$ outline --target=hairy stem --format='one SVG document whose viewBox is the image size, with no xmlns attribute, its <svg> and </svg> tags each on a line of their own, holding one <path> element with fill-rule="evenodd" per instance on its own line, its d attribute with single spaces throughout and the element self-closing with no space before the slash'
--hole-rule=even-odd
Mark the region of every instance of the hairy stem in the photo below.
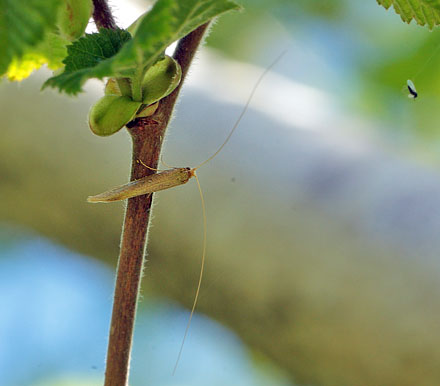
<svg viewBox="0 0 440 386">
<path fill-rule="evenodd" d="M 115 29 L 117 28 L 117 26 L 107 2 L 107 0 L 93 0 L 94 9 L 93 14 L 93 18 L 98 29 L 102 28 Z"/>
<path fill-rule="evenodd" d="M 136 310 L 140 287 L 152 200 L 152 195 L 145 195 L 129 199 L 126 210 L 117 274 L 107 356 L 105 380 L 105 386 L 124 386 L 128 384 L 129 366 Z M 153 173 L 136 161 L 140 160 L 153 168 L 157 168 L 159 160 L 163 138 L 184 78 L 208 25 L 204 24 L 179 41 L 174 57 L 182 67 L 182 81 L 175 91 L 161 101 L 157 110 L 154 115 L 146 118 L 140 118 L 131 123 L 129 130 L 132 138 L 133 147 L 131 180 L 140 178 Z"/>
</svg>

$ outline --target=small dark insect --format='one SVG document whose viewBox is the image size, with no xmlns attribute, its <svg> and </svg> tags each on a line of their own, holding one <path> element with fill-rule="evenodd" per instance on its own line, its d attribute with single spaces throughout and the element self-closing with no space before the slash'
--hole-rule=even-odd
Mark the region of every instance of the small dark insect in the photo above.
<svg viewBox="0 0 440 386">
<path fill-rule="evenodd" d="M 411 80 L 407 80 L 407 87 L 409 91 L 409 93 L 408 97 L 414 99 L 418 97 L 418 94 L 414 84 Z"/>
</svg>

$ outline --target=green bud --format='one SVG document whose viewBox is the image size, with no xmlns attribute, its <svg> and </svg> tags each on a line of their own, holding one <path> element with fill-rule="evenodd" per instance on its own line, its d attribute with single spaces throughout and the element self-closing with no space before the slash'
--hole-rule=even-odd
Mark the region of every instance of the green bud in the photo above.
<svg viewBox="0 0 440 386">
<path fill-rule="evenodd" d="M 142 105 L 144 106 L 140 108 L 136 114 L 136 118 L 145 117 L 147 117 L 153 115 L 156 111 L 158 107 L 159 103 L 157 101 L 156 103 L 149 105 Z"/>
<path fill-rule="evenodd" d="M 170 94 L 180 83 L 182 73 L 179 63 L 169 56 L 165 56 L 162 60 L 159 61 L 147 70 L 142 83 L 143 104 L 149 105 L 156 102 Z"/>
<path fill-rule="evenodd" d="M 116 78 L 109 78 L 106 84 L 105 89 L 104 91 L 105 95 L 115 95 L 119 96 L 122 95 L 118 84 Z"/>
<path fill-rule="evenodd" d="M 89 113 L 89 126 L 94 133 L 100 136 L 107 136 L 117 132 L 129 122 L 134 119 L 139 108 L 141 107 L 142 103 L 133 101 L 131 98 L 125 96 L 105 95 L 92 107 Z"/>
<path fill-rule="evenodd" d="M 122 96 L 120 95 L 132 97 L 131 96 L 131 88 L 130 79 L 128 78 L 109 78 L 106 84 L 105 89 L 104 91 L 105 95 L 115 95 Z"/>
<path fill-rule="evenodd" d="M 92 0 L 64 0 L 59 10 L 57 24 L 62 36 L 71 41 L 75 40 L 83 35 L 93 11 L 93 4 Z"/>
</svg>

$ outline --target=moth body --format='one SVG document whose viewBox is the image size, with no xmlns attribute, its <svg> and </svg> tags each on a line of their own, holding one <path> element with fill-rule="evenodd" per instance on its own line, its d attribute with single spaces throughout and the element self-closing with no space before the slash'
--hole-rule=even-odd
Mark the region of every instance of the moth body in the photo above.
<svg viewBox="0 0 440 386">
<path fill-rule="evenodd" d="M 123 200 L 137 196 L 164 190 L 187 183 L 194 175 L 194 169 L 188 168 L 175 168 L 151 175 L 135 180 L 123 185 L 117 186 L 107 191 L 100 194 L 88 197 L 87 201 L 92 203 L 105 202 L 111 202 Z"/>
</svg>

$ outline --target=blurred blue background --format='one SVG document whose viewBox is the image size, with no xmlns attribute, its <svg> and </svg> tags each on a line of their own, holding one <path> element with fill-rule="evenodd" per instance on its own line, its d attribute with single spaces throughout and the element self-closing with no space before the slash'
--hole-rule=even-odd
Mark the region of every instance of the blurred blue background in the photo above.
<svg viewBox="0 0 440 386">
<path fill-rule="evenodd" d="M 375 1 L 321 0 L 243 0 L 244 12 L 224 16 L 215 24 L 188 77 L 165 146 L 164 160 L 170 165 L 195 166 L 211 155 L 227 135 L 260 73 L 285 49 L 287 53 L 262 83 L 241 125 L 219 157 L 199 170 L 208 210 L 208 262 L 198 307 L 176 376 L 171 375 L 186 325 L 198 275 L 202 242 L 202 218 L 197 190 L 193 184 L 157 194 L 133 352 L 131 385 L 436 385 L 440 384 L 440 306 L 437 295 L 440 289 L 440 238 L 439 119 L 440 87 L 437 71 L 440 61 L 440 37 L 438 31 L 406 24 L 391 10 L 382 9 Z M 86 119 L 88 109 L 102 94 L 103 83 L 90 80 L 86 92 L 75 99 L 39 88 L 50 73 L 43 69 L 20 84 L 3 82 L 0 86 L 1 131 L 0 152 L 0 310 L 0 385 L 102 385 L 114 276 L 124 204 L 90 206 L 84 198 L 127 180 L 131 144 L 125 131 L 104 140 L 91 135 Z M 112 2 L 119 25 L 125 28 L 150 5 L 147 1 Z M 416 102 L 407 98 L 406 80 L 412 78 L 420 94 Z"/>
<path fill-rule="evenodd" d="M 0 340 L 2 344 L 0 352 L 0 384 L 5 385 L 97 385 L 102 384 L 113 283 L 113 271 L 97 261 L 71 252 L 46 240 L 29 235 L 18 243 L 3 242 L 2 247 L 2 258 L 0 271 L 1 309 Z M 165 300 L 145 298 L 137 322 L 136 341 L 133 356 L 131 385 L 157 384 L 220 385 L 238 383 L 242 385 L 289 384 L 281 376 L 271 376 L 254 365 L 247 351 L 235 335 L 207 318 L 201 317 L 195 319 L 191 342 L 186 348 L 176 377 L 171 374 L 189 314 L 177 305 Z M 4 234 L 11 233 L 12 229 L 2 229 Z"/>
</svg>

